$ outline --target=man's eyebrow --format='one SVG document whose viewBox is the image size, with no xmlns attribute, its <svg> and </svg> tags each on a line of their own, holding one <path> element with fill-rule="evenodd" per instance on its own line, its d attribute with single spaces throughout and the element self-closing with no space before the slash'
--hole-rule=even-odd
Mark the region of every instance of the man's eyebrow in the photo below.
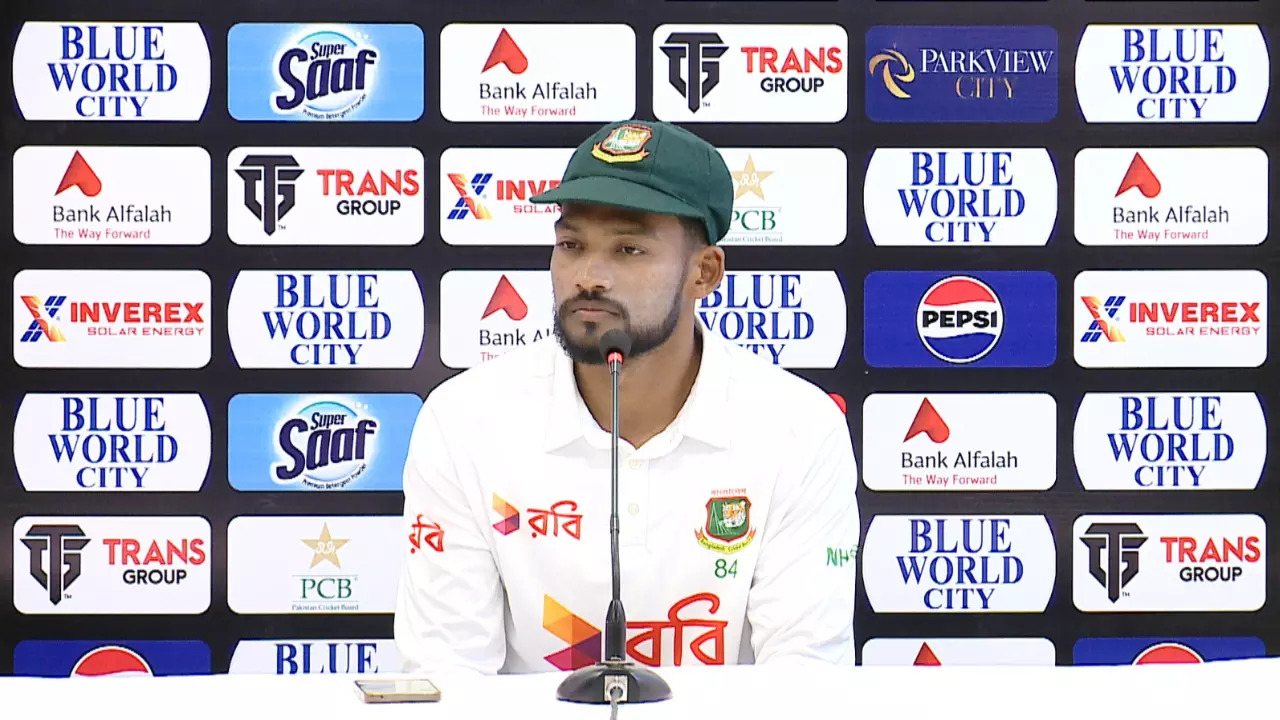
<svg viewBox="0 0 1280 720">
<path fill-rule="evenodd" d="M 554 223 L 554 228 L 557 230 L 564 230 L 573 231 L 575 228 L 570 220 L 566 219 L 562 214 Z"/>
</svg>

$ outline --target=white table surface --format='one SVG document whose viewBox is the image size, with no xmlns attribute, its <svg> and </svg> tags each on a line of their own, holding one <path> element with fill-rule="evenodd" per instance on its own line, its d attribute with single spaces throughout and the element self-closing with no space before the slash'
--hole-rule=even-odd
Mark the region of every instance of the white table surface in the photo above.
<svg viewBox="0 0 1280 720">
<path fill-rule="evenodd" d="M 673 698 L 663 703 L 622 706 L 619 719 L 712 720 L 809 720 L 815 718 L 958 720 L 1041 720 L 1060 717 L 1075 720 L 1207 720 L 1212 718 L 1274 720 L 1280 717 L 1280 657 L 1201 664 L 1104 667 L 921 667 L 779 668 L 752 666 L 661 668 L 660 673 L 672 688 Z M 544 720 L 607 719 L 608 707 L 565 703 L 554 698 L 562 673 L 486 677 L 433 676 L 442 693 L 441 702 L 365 705 L 356 697 L 352 675 L 221 675 L 185 677 L 71 678 L 0 677 L 0 717 L 26 717 L 155 720 L 214 717 L 241 720 L 272 718 L 483 720 Z M 385 673 L 376 679 L 402 677 Z"/>
</svg>

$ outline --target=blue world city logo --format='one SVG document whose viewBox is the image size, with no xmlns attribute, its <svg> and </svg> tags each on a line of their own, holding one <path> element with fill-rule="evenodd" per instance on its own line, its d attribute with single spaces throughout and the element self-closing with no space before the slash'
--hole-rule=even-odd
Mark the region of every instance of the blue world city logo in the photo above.
<svg viewBox="0 0 1280 720">
<path fill-rule="evenodd" d="M 279 58 L 276 71 L 280 91 L 272 95 L 273 110 L 281 114 L 301 113 L 314 119 L 331 120 L 344 118 L 365 103 L 372 88 L 379 51 L 367 43 L 362 44 L 348 35 L 332 30 L 311 32 L 283 50 Z"/>
</svg>

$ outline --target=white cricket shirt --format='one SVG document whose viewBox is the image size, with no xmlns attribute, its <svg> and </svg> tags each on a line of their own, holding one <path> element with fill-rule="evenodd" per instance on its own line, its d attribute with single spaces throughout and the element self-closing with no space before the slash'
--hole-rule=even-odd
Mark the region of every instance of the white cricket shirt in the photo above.
<svg viewBox="0 0 1280 720">
<path fill-rule="evenodd" d="M 836 403 L 815 385 L 705 331 L 701 365 L 689 398 L 671 425 L 638 449 L 621 442 L 619 479 L 620 547 L 628 659 L 643 665 L 727 664 L 795 660 L 854 665 L 853 622 L 859 518 L 856 500 L 857 475 L 848 425 Z M 443 382 L 429 394 L 416 422 L 404 475 L 406 544 L 393 633 L 407 673 L 461 668 L 488 674 L 570 670 L 597 662 L 602 653 L 604 618 L 611 594 L 609 523 L 610 504 L 609 435 L 595 422 L 578 392 L 570 360 L 552 336 L 478 365 Z"/>
</svg>

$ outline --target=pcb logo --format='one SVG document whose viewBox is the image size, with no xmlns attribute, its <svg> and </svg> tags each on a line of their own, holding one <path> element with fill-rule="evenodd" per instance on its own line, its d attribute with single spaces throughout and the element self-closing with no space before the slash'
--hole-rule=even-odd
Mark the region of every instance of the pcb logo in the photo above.
<svg viewBox="0 0 1280 720">
<path fill-rule="evenodd" d="M 731 554 L 746 548 L 753 540 L 757 530 L 750 524 L 750 500 L 744 495 L 711 498 L 706 505 L 707 516 L 704 528 L 695 531 L 696 538 L 703 547 L 726 554 Z"/>
<path fill-rule="evenodd" d="M 643 149 L 644 145 L 653 136 L 650 128 L 640 125 L 622 125 L 612 130 L 601 142 L 594 145 L 592 151 L 592 156 L 607 163 L 628 162 L 637 162 L 650 155 L 649 151 Z"/>
</svg>

